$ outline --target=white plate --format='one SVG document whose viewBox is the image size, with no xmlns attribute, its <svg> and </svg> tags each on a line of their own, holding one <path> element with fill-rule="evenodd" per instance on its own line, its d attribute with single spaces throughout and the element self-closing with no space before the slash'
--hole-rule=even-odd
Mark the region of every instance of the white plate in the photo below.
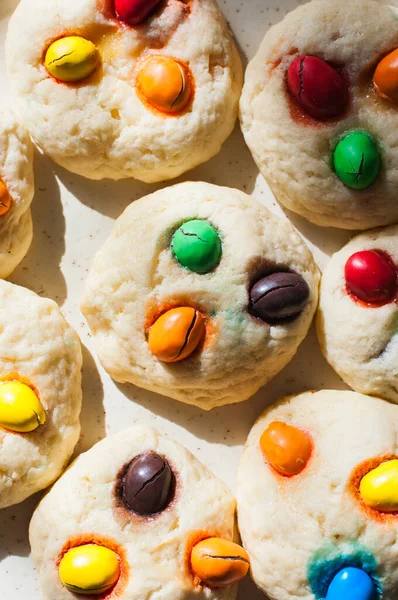
<svg viewBox="0 0 398 600">
<path fill-rule="evenodd" d="M 114 433 L 136 422 L 148 423 L 169 434 L 186 446 L 233 489 L 239 457 L 249 431 L 257 415 L 269 404 L 282 395 L 318 388 L 342 389 L 346 387 L 321 356 L 313 328 L 292 362 L 268 385 L 247 402 L 206 413 L 130 385 L 116 385 L 99 365 L 88 329 L 79 310 L 79 300 L 83 283 L 93 256 L 108 235 L 114 220 L 130 202 L 160 187 L 127 180 L 118 183 L 106 182 L 91 182 L 67 172 L 37 152 L 35 160 L 36 192 L 33 208 L 35 235 L 29 254 L 10 280 L 56 300 L 62 307 L 66 317 L 79 333 L 84 347 L 82 434 L 77 451 L 84 451 L 106 435 Z M 29 555 L 28 524 L 39 494 L 20 505 L 0 512 L 0 597 L 9 600 L 41 600 L 36 575 Z M 186 179 L 203 180 L 240 189 L 252 194 L 279 215 L 285 216 L 256 168 L 238 126 L 217 157 L 177 181 Z M 266 30 L 301 2 L 294 0 L 222 0 L 221 7 L 230 23 L 245 61 L 254 55 Z M 337 230 L 317 228 L 298 216 L 286 213 L 312 249 L 321 269 L 331 253 L 338 249 L 351 237 L 350 233 Z M 8 19 L 19 0 L 0 0 L 0 96 L 8 95 L 4 60 L 4 40 Z M 248 578 L 240 586 L 239 600 L 259 600 L 264 597 Z"/>
</svg>

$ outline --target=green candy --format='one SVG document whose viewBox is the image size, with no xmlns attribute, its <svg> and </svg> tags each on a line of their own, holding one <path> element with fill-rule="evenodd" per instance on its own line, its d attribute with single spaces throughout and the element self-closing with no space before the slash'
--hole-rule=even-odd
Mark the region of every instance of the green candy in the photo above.
<svg viewBox="0 0 398 600">
<path fill-rule="evenodd" d="M 173 235 L 171 247 L 175 257 L 182 266 L 194 272 L 202 274 L 207 273 L 214 269 L 220 261 L 222 250 L 221 240 L 218 232 L 210 223 L 204 220 L 191 220 L 186 222 L 177 229 Z"/>
<path fill-rule="evenodd" d="M 338 177 L 347 187 L 358 190 L 365 189 L 373 183 L 379 174 L 381 167 L 381 158 L 379 150 L 375 141 L 370 135 L 362 132 L 351 132 L 344 137 L 337 145 L 333 157 L 334 169 Z"/>
</svg>

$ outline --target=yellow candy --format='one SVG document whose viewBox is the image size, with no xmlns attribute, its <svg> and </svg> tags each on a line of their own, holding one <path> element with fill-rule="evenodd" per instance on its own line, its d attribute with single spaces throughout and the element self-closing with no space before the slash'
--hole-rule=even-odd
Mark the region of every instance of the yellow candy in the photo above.
<svg viewBox="0 0 398 600">
<path fill-rule="evenodd" d="M 99 61 L 99 55 L 96 46 L 90 41 L 78 36 L 69 36 L 57 40 L 48 48 L 45 59 L 45 65 L 49 73 L 58 80 L 65 82 L 77 82 L 87 78 L 93 73 L 97 66 Z"/>
<path fill-rule="evenodd" d="M 66 553 L 62 559 L 59 566 L 59 576 L 62 583 L 69 591 L 79 594 L 99 595 L 109 590 L 116 584 L 120 576 L 120 563 L 118 555 L 107 547 L 94 544 L 88 544 L 72 548 Z"/>
<path fill-rule="evenodd" d="M 391 460 L 381 464 L 363 477 L 360 484 L 360 495 L 364 503 L 368 506 L 376 510 L 384 512 L 393 512 L 398 511 L 398 460 Z"/>
<path fill-rule="evenodd" d="M 46 413 L 38 397 L 30 387 L 18 381 L 7 381 L 0 384 L 0 427 L 16 432 L 25 433 L 33 431 L 40 425 L 44 424 L 46 420 Z"/>
</svg>

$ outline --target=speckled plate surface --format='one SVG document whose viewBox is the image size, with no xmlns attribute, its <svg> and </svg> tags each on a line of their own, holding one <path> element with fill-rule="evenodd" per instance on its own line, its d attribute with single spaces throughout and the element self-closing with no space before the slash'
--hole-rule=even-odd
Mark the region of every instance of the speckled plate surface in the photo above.
<svg viewBox="0 0 398 600">
<path fill-rule="evenodd" d="M 77 450 L 78 454 L 86 450 L 103 437 L 138 422 L 154 425 L 184 444 L 234 490 L 237 465 L 242 447 L 255 418 L 269 404 L 282 395 L 299 392 L 311 388 L 347 388 L 322 358 L 314 330 L 310 332 L 293 361 L 268 385 L 247 402 L 206 413 L 131 386 L 115 384 L 98 363 L 88 329 L 79 310 L 79 300 L 83 283 L 93 256 L 108 235 L 114 220 L 130 202 L 161 187 L 128 180 L 121 182 L 92 182 L 71 174 L 53 164 L 50 159 L 36 152 L 35 162 L 36 192 L 33 208 L 35 235 L 29 254 L 10 279 L 56 301 L 62 306 L 66 317 L 79 333 L 84 347 L 82 434 Z M 179 179 L 203 180 L 238 188 L 256 197 L 276 213 L 290 219 L 314 252 L 321 269 L 331 254 L 342 246 L 352 235 L 348 232 L 319 228 L 291 213 L 283 212 L 259 174 L 238 127 L 217 157 Z M 0 512 L 0 597 L 9 600 L 41 599 L 35 572 L 29 556 L 28 525 L 33 510 L 40 496 L 36 496 L 18 506 Z M 245 63 L 253 56 L 266 30 L 299 4 L 300 0 L 221 0 L 221 6 L 234 32 Z M 0 86 L 2 98 L 7 93 L 4 57 L 4 41 L 8 18 L 19 0 L 0 0 Z M 240 586 L 239 600 L 258 600 L 264 597 L 247 578 Z"/>
</svg>

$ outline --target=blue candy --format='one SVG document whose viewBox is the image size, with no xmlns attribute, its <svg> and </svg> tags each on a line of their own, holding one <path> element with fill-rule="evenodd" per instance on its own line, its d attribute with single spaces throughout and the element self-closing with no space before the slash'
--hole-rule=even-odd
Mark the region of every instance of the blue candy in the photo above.
<svg viewBox="0 0 398 600">
<path fill-rule="evenodd" d="M 330 584 L 328 590 L 326 597 L 326 600 L 375 600 L 375 586 L 370 576 L 364 571 L 360 569 L 352 567 L 348 567 L 343 569 L 336 574 Z"/>
</svg>

